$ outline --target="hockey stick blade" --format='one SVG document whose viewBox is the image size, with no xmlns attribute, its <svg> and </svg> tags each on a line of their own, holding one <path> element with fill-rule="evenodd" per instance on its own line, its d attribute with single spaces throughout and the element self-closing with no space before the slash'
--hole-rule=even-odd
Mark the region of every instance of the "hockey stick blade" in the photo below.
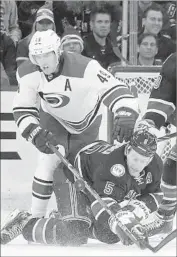
<svg viewBox="0 0 177 257">
<path fill-rule="evenodd" d="M 137 240 L 137 239 L 125 225 L 120 222 L 115 215 L 115 214 L 107 205 L 93 188 L 81 177 L 77 169 L 71 164 L 69 162 L 58 150 L 56 147 L 49 143 L 47 143 L 47 145 L 58 157 L 63 163 L 71 172 L 73 175 L 83 183 L 85 187 L 107 212 L 110 216 L 114 216 L 116 218 L 118 226 L 122 229 L 127 236 L 131 239 L 133 243 L 137 245 L 139 248 L 143 250 L 143 249 L 147 248 L 152 251 L 154 252 L 154 250 L 148 242 L 148 238 L 140 240 Z"/>
<path fill-rule="evenodd" d="M 157 141 L 160 142 L 167 140 L 168 140 L 177 136 L 177 132 L 175 132 L 173 133 L 168 135 L 168 134 L 164 136 L 158 138 Z"/>
<path fill-rule="evenodd" d="M 177 229 L 176 229 L 173 231 L 162 240 L 157 246 L 153 247 L 153 252 L 155 253 L 159 251 L 161 249 L 176 237 L 177 237 Z"/>
</svg>

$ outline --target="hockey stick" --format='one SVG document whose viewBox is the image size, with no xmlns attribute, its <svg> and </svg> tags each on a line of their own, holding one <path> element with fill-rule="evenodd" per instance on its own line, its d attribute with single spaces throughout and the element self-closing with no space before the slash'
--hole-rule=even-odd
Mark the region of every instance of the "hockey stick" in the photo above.
<svg viewBox="0 0 177 257">
<path fill-rule="evenodd" d="M 175 132 L 173 133 L 168 135 L 168 134 L 164 136 L 158 138 L 157 141 L 159 142 L 163 141 L 168 140 L 177 136 L 177 132 Z"/>
<path fill-rule="evenodd" d="M 64 157 L 62 155 L 58 150 L 56 147 L 49 143 L 47 143 L 47 145 L 59 158 L 64 164 L 72 173 L 79 181 L 80 185 L 81 183 L 81 188 L 86 188 L 92 195 L 100 204 L 110 216 L 114 216 L 114 217 L 117 221 L 118 225 L 124 232 L 140 249 L 144 249 L 147 248 L 153 252 L 154 252 L 154 247 L 151 246 L 148 242 L 148 238 L 143 239 L 138 241 L 137 239 L 126 226 L 119 221 L 115 215 L 115 214 L 107 205 L 101 198 L 95 190 L 91 187 L 89 185 L 79 174 L 79 171 L 70 164 L 68 160 Z"/>
<path fill-rule="evenodd" d="M 173 231 L 162 240 L 157 246 L 153 247 L 154 251 L 153 249 L 153 252 L 157 252 L 158 251 L 167 244 L 171 241 L 176 237 L 177 237 L 177 229 L 176 229 Z"/>
</svg>

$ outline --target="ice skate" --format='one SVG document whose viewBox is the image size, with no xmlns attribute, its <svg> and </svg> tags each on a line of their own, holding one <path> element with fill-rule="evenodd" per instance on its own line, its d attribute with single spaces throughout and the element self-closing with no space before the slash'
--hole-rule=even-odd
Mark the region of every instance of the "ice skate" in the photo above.
<svg viewBox="0 0 177 257">
<path fill-rule="evenodd" d="M 5 225 L 2 227 L 1 232 L 1 244 L 6 244 L 13 240 L 14 239 L 21 234 L 24 227 L 27 223 L 31 216 L 32 215 L 25 211 L 21 211 L 17 209 L 16 209 L 11 213 L 10 213 L 6 220 Z"/>
<path fill-rule="evenodd" d="M 148 218 L 142 221 L 141 224 L 146 232 L 146 235 L 149 237 L 153 236 L 157 234 L 168 234 L 172 231 L 173 227 L 173 223 L 174 215 L 169 216 L 161 215 L 156 211 L 156 212 L 151 213 Z"/>
</svg>

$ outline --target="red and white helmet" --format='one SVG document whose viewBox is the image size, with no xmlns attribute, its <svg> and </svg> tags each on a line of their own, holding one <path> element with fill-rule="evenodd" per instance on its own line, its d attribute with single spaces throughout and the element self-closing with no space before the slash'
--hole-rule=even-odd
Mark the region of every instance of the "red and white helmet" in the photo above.
<svg viewBox="0 0 177 257">
<path fill-rule="evenodd" d="M 57 61 L 59 59 L 60 53 L 60 49 L 61 41 L 59 36 L 52 30 L 49 30 L 45 31 L 36 31 L 31 40 L 29 46 L 29 57 L 31 62 L 36 65 L 37 64 L 34 57 L 41 54 L 48 53 L 54 51 L 57 57 Z"/>
<path fill-rule="evenodd" d="M 156 153 L 157 147 L 157 137 L 154 135 L 150 133 L 146 130 L 139 130 L 135 132 L 133 134 L 129 144 L 134 150 L 140 154 L 145 156 L 148 157 L 152 157 Z"/>
</svg>

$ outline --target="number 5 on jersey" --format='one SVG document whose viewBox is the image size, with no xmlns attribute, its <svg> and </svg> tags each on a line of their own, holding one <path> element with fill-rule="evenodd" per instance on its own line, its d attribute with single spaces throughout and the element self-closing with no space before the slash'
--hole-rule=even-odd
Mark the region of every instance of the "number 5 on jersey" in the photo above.
<svg viewBox="0 0 177 257">
<path fill-rule="evenodd" d="M 107 181 L 103 192 L 108 195 L 111 195 L 113 191 L 115 184 L 113 182 Z"/>
</svg>

